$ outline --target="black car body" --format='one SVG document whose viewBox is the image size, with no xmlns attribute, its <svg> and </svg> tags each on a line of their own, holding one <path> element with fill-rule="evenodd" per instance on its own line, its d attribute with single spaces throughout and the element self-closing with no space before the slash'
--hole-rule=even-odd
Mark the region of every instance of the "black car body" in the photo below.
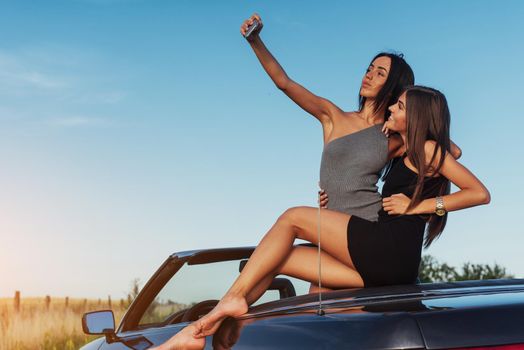
<svg viewBox="0 0 524 350">
<path fill-rule="evenodd" d="M 294 287 L 288 278 L 277 278 L 271 287 L 279 292 L 279 299 L 252 307 L 247 315 L 234 319 L 227 319 L 216 334 L 206 339 L 206 349 L 276 349 L 280 348 L 293 349 L 448 349 L 492 347 L 506 350 L 524 349 L 524 279 L 473 281 L 395 286 L 339 290 L 321 294 L 323 315 L 319 315 L 319 294 L 294 295 Z M 216 304 L 216 300 L 199 300 L 190 307 L 167 314 L 155 322 L 145 323 L 141 321 L 152 307 L 160 305 L 156 297 L 182 266 L 210 265 L 219 262 L 240 260 L 240 267 L 253 251 L 253 247 L 213 249 L 176 253 L 169 257 L 146 284 L 129 308 L 116 331 L 108 326 L 102 333 L 106 335 L 84 346 L 83 350 L 145 349 L 162 343 L 174 335 L 189 323 L 208 311 Z M 90 316 L 96 322 L 97 312 L 84 317 L 84 330 L 93 333 L 88 324 Z"/>
</svg>

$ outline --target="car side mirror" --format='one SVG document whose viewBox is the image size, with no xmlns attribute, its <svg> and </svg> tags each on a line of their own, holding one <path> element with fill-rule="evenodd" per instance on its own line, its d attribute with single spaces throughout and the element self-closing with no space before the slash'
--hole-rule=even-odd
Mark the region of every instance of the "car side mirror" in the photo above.
<svg viewBox="0 0 524 350">
<path fill-rule="evenodd" d="M 115 324 L 114 315 L 111 310 L 100 310 L 102 311 L 97 311 L 85 313 L 82 318 L 82 327 L 85 334 L 96 335 L 105 335 L 111 339 L 115 332 Z"/>
<path fill-rule="evenodd" d="M 147 349 L 153 345 L 153 343 L 143 336 L 138 336 L 122 338 L 118 337 L 115 332 L 115 324 L 114 315 L 111 310 L 101 310 L 99 311 L 85 313 L 82 318 L 82 326 L 84 333 L 91 335 L 105 335 L 107 343 L 110 344 L 116 342 L 122 342 L 128 349 L 137 350 Z"/>
</svg>

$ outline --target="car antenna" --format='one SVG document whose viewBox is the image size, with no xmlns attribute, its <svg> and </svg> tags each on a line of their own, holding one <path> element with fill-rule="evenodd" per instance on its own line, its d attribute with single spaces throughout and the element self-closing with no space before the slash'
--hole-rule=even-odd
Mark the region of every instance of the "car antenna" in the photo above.
<svg viewBox="0 0 524 350">
<path fill-rule="evenodd" d="M 317 243 L 318 255 L 318 278 L 319 298 L 317 314 L 322 317 L 325 313 L 322 307 L 322 293 L 321 270 L 321 197 L 321 190 L 318 193 L 318 206 L 317 225 L 318 245 Z"/>
</svg>

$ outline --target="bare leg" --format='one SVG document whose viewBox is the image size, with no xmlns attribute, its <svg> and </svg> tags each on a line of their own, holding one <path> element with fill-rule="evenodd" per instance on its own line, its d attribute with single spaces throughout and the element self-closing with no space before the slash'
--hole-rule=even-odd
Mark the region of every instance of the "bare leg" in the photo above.
<svg viewBox="0 0 524 350">
<path fill-rule="evenodd" d="M 214 333 L 227 316 L 239 316 L 247 312 L 248 308 L 246 297 L 255 287 L 259 283 L 282 265 L 281 271 L 297 277 L 306 279 L 312 282 L 318 280 L 317 271 L 311 264 L 316 264 L 316 250 L 304 250 L 298 265 L 290 262 L 286 268 L 285 261 L 295 261 L 288 258 L 295 239 L 299 238 L 317 244 L 317 208 L 300 207 L 290 209 L 283 214 L 264 237 L 233 285 L 215 308 L 208 314 L 199 320 L 193 323 L 162 345 L 162 349 L 179 349 L 177 345 L 186 341 L 188 332 L 195 330 L 193 334 L 194 338 L 187 340 L 188 345 L 195 344 L 194 341 Z M 347 226 L 350 216 L 345 214 L 323 209 L 321 223 L 324 266 L 328 264 L 328 255 L 333 258 L 332 262 L 337 263 L 338 268 L 344 268 L 344 273 L 334 273 L 332 280 L 327 272 L 332 268 L 326 268 L 322 278 L 324 285 L 334 288 L 341 287 L 363 287 L 363 282 L 360 276 L 356 271 L 347 248 Z"/>
<path fill-rule="evenodd" d="M 276 276 L 283 273 L 282 271 L 282 265 L 287 261 L 285 261 L 273 271 L 268 274 L 246 295 L 246 300 L 249 306 L 251 305 L 259 299 L 267 290 Z M 295 256 L 295 250 L 299 247 L 292 247 L 291 251 L 286 259 L 287 260 L 293 259 L 294 254 Z"/>
<path fill-rule="evenodd" d="M 254 303 L 266 292 L 268 288 L 271 284 L 274 278 L 278 273 L 275 272 L 268 275 L 261 280 L 246 296 L 246 301 L 248 305 L 252 305 Z"/>
<path fill-rule="evenodd" d="M 299 207 L 287 210 L 264 237 L 254 252 L 240 275 L 226 294 L 219 303 L 210 313 L 199 320 L 197 327 L 199 331 L 193 334 L 197 337 L 203 337 L 214 333 L 224 318 L 228 316 L 236 317 L 246 313 L 248 308 L 246 297 L 255 287 L 263 279 L 285 262 L 289 255 L 295 239 L 299 238 L 317 244 L 317 208 Z M 355 271 L 354 266 L 347 248 L 347 226 L 350 216 L 346 214 L 323 209 L 321 224 L 323 251 L 353 271 L 352 276 L 345 275 L 346 279 L 337 279 L 331 282 L 327 279 L 324 285 L 334 288 L 338 287 L 363 286 L 363 282 L 359 274 Z M 295 271 L 296 277 L 313 281 L 317 278 L 315 269 L 298 267 L 299 271 Z M 316 278 L 311 278 L 312 274 Z"/>
<path fill-rule="evenodd" d="M 302 278 L 308 280 L 313 280 L 318 283 L 317 247 L 294 247 L 286 260 L 279 268 L 279 270 L 267 276 L 245 297 L 249 304 L 260 297 L 276 275 L 281 274 Z M 322 255 L 323 267 L 322 283 L 341 285 L 355 278 L 355 271 L 340 262 L 325 252 L 321 252 Z M 231 349 L 238 339 L 240 335 L 240 329 L 238 321 L 233 318 L 226 318 L 213 337 L 213 349 Z M 327 288 L 321 288 L 324 290 L 330 290 Z M 254 294 L 258 291 L 257 295 Z"/>
<path fill-rule="evenodd" d="M 321 290 L 318 287 L 318 270 L 317 261 L 318 253 L 317 248 L 312 247 L 294 246 L 285 261 L 275 270 L 261 280 L 246 296 L 247 305 L 250 305 L 257 301 L 267 290 L 273 280 L 277 275 L 282 274 L 299 278 L 305 280 L 312 281 L 309 293 L 317 293 Z M 322 251 L 321 256 L 323 268 L 323 284 L 328 283 L 340 285 L 345 284 L 344 280 L 340 281 L 336 277 L 353 279 L 355 271 L 334 258 L 328 254 Z M 324 292 L 332 290 L 323 286 L 322 291 Z M 349 287 L 354 286 L 352 283 Z M 303 272 L 307 269 L 307 273 Z"/>
<path fill-rule="evenodd" d="M 322 267 L 322 284 L 328 287 L 346 288 L 353 287 L 363 287 L 363 282 L 357 271 L 341 262 L 326 252 L 321 251 Z M 295 247 L 292 254 L 285 262 L 280 269 L 280 273 L 312 282 L 318 283 L 318 267 L 317 262 L 318 252 L 316 248 L 308 247 Z"/>
<path fill-rule="evenodd" d="M 332 291 L 334 289 L 327 288 L 325 287 L 319 288 L 318 284 L 312 283 L 311 284 L 308 293 L 311 294 L 313 293 L 326 292 Z"/>
</svg>

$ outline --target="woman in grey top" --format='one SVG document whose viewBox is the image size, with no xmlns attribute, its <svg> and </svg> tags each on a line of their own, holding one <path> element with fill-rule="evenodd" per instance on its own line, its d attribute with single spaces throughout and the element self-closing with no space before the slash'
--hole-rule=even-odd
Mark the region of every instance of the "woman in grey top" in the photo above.
<svg viewBox="0 0 524 350">
<path fill-rule="evenodd" d="M 359 93 L 359 111 L 346 112 L 327 99 L 317 96 L 291 79 L 265 46 L 259 34 L 263 26 L 260 16 L 255 14 L 241 24 L 241 34 L 245 35 L 248 28 L 257 19 L 259 26 L 247 39 L 263 67 L 278 88 L 282 91 L 300 107 L 320 121 L 323 131 L 324 148 L 320 168 L 320 186 L 323 190 L 321 199 L 324 207 L 373 221 L 378 220 L 378 213 L 382 206 L 382 200 L 377 185 L 381 173 L 391 155 L 396 153 L 403 144 L 402 139 L 395 135 L 388 139 L 381 129 L 389 113 L 387 107 L 393 104 L 406 86 L 414 84 L 414 73 L 402 56 L 389 53 L 380 53 L 373 58 L 364 75 Z M 310 292 L 318 292 L 318 286 L 311 285 Z M 260 287 L 260 296 L 263 292 L 268 278 Z M 257 293 L 253 293 L 254 298 L 258 298 Z"/>
<path fill-rule="evenodd" d="M 256 19 L 260 26 L 246 39 L 249 43 L 263 67 L 276 86 L 300 107 L 320 121 L 323 131 L 324 146 L 320 170 L 321 203 L 323 207 L 373 221 L 377 221 L 382 202 L 377 183 L 383 170 L 390 159 L 396 155 L 404 152 L 404 144 L 399 134 L 387 136 L 387 131 L 383 126 L 390 113 L 388 107 L 396 102 L 406 86 L 414 85 L 414 73 L 402 56 L 390 53 L 379 53 L 372 60 L 363 76 L 359 94 L 359 110 L 346 112 L 327 99 L 317 96 L 291 79 L 265 46 L 259 34 L 263 26 L 262 20 L 257 13 L 242 23 L 240 31 L 243 36 Z M 269 277 L 252 295 L 255 300 L 265 291 L 264 286 L 272 281 Z M 456 159 L 460 156 L 460 149 L 453 144 L 451 152 Z M 312 285 L 310 292 L 318 291 L 317 287 Z"/>
<path fill-rule="evenodd" d="M 379 53 L 373 58 L 364 75 L 359 93 L 359 110 L 346 112 L 327 99 L 317 96 L 290 78 L 268 50 L 259 35 L 263 25 L 260 15 L 255 14 L 241 24 L 241 34 L 245 35 L 248 28 L 256 19 L 260 25 L 247 39 L 263 67 L 278 88 L 294 101 L 300 107 L 320 121 L 323 131 L 324 147 L 320 170 L 320 185 L 323 190 L 323 204 L 329 196 L 329 209 L 355 215 L 368 220 L 376 221 L 382 205 L 377 183 L 381 173 L 388 161 L 404 147 L 401 137 L 397 134 L 388 137 L 382 132 L 384 123 L 389 115 L 389 111 L 387 107 L 395 103 L 406 86 L 414 85 L 414 73 L 401 54 Z M 457 158 L 460 154 L 460 149 L 452 144 L 452 154 Z"/>
<path fill-rule="evenodd" d="M 387 107 L 396 101 L 404 87 L 414 84 L 414 75 L 412 69 L 400 55 L 385 53 L 378 54 L 369 65 L 363 78 L 359 94 L 359 111 L 346 112 L 327 99 L 317 96 L 290 78 L 268 50 L 259 35 L 262 28 L 261 17 L 255 14 L 242 24 L 241 31 L 243 35 L 256 18 L 260 26 L 248 37 L 248 41 L 263 67 L 278 88 L 303 109 L 320 121 L 323 131 L 324 148 L 320 171 L 320 185 L 329 197 L 329 209 L 359 216 L 365 219 L 376 221 L 381 207 L 381 198 L 378 192 L 377 183 L 381 172 L 388 160 L 388 155 L 397 151 L 402 145 L 401 138 L 394 136 L 388 139 L 381 129 L 389 113 Z"/>
<path fill-rule="evenodd" d="M 278 88 L 303 109 L 320 121 L 323 129 L 324 148 L 320 173 L 321 187 L 325 189 L 330 201 L 329 209 L 343 212 L 368 220 L 377 220 L 379 211 L 382 207 L 382 199 L 378 191 L 377 184 L 380 174 L 390 158 L 403 152 L 404 145 L 401 137 L 393 135 L 388 138 L 383 131 L 388 132 L 382 127 L 389 113 L 388 106 L 395 104 L 405 87 L 414 84 L 414 76 L 411 69 L 401 56 L 387 53 L 380 53 L 371 62 L 362 80 L 359 96 L 359 110 L 354 112 L 345 112 L 327 99 L 317 96 L 289 78 L 283 69 L 267 49 L 259 36 L 262 25 L 260 17 L 256 13 L 241 25 L 241 34 L 245 35 L 246 31 L 255 19 L 260 23 L 258 29 L 249 36 L 248 41 L 265 70 Z M 204 329 L 202 323 L 199 330 L 193 324 L 156 349 L 176 349 L 178 343 L 191 344 L 198 348 L 204 348 L 205 342 L 202 333 L 213 334 L 220 323 L 215 313 L 213 321 L 208 319 L 209 329 Z M 264 293 L 274 277 L 273 272 L 266 276 L 262 277 L 244 297 L 244 304 L 250 305 Z M 304 261 L 317 253 L 315 247 L 292 247 L 287 257 Z M 342 245 L 343 255 L 347 254 L 346 245 Z M 323 259 L 337 259 L 325 255 Z M 461 151 L 455 147 L 452 153 Z M 328 271 L 334 275 L 340 271 Z M 303 278 L 297 274 L 295 277 Z"/>
</svg>

